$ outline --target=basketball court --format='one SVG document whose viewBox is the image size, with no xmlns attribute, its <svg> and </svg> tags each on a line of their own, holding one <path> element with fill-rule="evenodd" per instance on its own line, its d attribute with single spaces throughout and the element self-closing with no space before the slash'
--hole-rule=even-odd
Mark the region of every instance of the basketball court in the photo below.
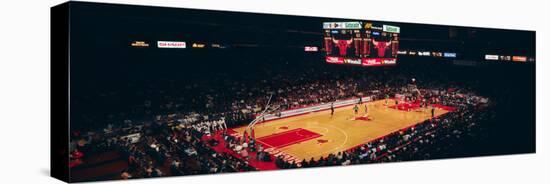
<svg viewBox="0 0 550 184">
<path fill-rule="evenodd" d="M 410 127 L 431 118 L 431 109 L 414 106 L 410 111 L 394 107 L 394 100 L 389 100 L 389 105 L 385 107 L 385 100 L 380 100 L 361 104 L 356 115 L 353 109 L 354 105 L 336 108 L 333 116 L 331 110 L 327 110 L 263 122 L 254 126 L 254 132 L 257 142 L 291 156 L 299 160 L 324 157 L 332 153 L 336 153 L 347 150 L 405 128 Z M 435 108 L 435 117 L 449 112 L 450 108 Z M 247 127 L 242 127 L 232 129 L 242 135 Z M 368 105 L 368 118 L 365 114 L 365 105 Z"/>
</svg>

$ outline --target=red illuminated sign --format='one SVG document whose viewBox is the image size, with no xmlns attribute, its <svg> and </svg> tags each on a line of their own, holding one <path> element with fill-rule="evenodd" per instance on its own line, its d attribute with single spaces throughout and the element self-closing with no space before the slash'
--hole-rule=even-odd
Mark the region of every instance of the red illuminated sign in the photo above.
<svg viewBox="0 0 550 184">
<path fill-rule="evenodd" d="M 335 57 L 327 56 L 326 58 L 326 62 L 328 63 L 339 64 L 343 64 L 344 62 L 344 58 L 340 57 Z"/>
</svg>

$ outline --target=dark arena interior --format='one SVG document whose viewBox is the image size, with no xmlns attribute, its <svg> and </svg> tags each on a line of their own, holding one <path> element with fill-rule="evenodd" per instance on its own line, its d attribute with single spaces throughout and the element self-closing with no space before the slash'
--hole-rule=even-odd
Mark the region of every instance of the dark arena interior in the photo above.
<svg viewBox="0 0 550 184">
<path fill-rule="evenodd" d="M 399 42 L 399 54 L 395 65 L 367 67 L 327 63 L 323 39 L 323 22 L 362 21 L 356 20 L 151 7 L 77 3 L 71 5 L 71 27 L 70 104 L 70 172 L 72 181 L 85 181 L 158 177 L 329 166 L 525 153 L 535 153 L 535 31 L 527 31 L 373 21 L 400 27 Z M 405 103 L 419 102 L 421 108 L 434 109 L 435 103 L 454 108 L 444 114 L 426 119 L 414 125 L 358 145 L 317 157 L 295 159 L 282 153 L 292 153 L 292 145 L 284 144 L 285 148 L 268 148 L 248 133 L 241 135 L 236 128 L 249 125 L 267 105 L 278 108 L 272 113 L 365 96 L 374 102 L 388 100 L 397 103 L 396 94 L 404 94 Z M 157 40 L 186 41 L 186 49 L 157 48 Z M 323 142 L 338 141 L 310 129 L 316 136 L 306 141 L 314 141 L 321 146 Z M 487 54 L 506 56 L 524 56 L 527 61 L 517 61 L 486 58 Z M 411 55 L 413 51 L 430 51 L 431 56 Z M 371 109 L 386 112 L 384 105 L 373 105 Z M 454 53 L 454 57 L 441 57 L 442 52 Z M 411 86 L 422 95 L 411 95 Z M 319 113 L 313 119 L 332 116 Z M 304 51 L 305 46 L 317 48 L 309 52 Z M 384 120 L 372 111 L 374 120 Z M 335 112 L 346 113 L 352 114 L 350 109 Z M 142 46 L 131 46 L 140 41 Z M 280 126 L 277 132 L 287 126 Z"/>
</svg>

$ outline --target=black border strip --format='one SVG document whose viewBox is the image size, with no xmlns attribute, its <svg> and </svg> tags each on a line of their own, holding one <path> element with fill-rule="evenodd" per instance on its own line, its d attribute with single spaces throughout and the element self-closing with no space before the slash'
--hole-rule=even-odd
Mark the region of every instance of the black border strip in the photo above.
<svg viewBox="0 0 550 184">
<path fill-rule="evenodd" d="M 50 35 L 51 59 L 50 64 L 51 100 L 50 138 L 51 144 L 50 157 L 51 176 L 58 179 L 66 182 L 70 182 L 69 160 L 69 117 L 69 42 L 69 16 L 70 12 L 69 3 L 65 3 L 55 6 L 50 9 Z"/>
</svg>

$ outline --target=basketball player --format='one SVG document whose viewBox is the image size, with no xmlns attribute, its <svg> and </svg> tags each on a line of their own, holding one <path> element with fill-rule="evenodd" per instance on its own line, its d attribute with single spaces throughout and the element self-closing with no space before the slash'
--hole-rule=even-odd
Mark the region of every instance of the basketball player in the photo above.
<svg viewBox="0 0 550 184">
<path fill-rule="evenodd" d="M 334 113 L 334 103 L 331 103 L 330 110 L 331 108 L 331 117 Z"/>
<path fill-rule="evenodd" d="M 423 98 L 424 108 L 426 109 L 430 108 L 428 107 L 429 103 L 428 100 L 425 98 Z"/>
<path fill-rule="evenodd" d="M 365 107 L 365 116 L 368 116 L 368 105 L 366 102 Z"/>
<path fill-rule="evenodd" d="M 401 109 L 399 106 L 399 102 L 397 98 L 395 100 L 395 108 L 397 109 Z"/>
<path fill-rule="evenodd" d="M 357 115 L 359 108 L 357 104 L 356 104 L 353 109 L 354 109 L 355 115 Z"/>
<path fill-rule="evenodd" d="M 435 108 L 436 107 L 432 106 L 431 113 L 431 117 L 433 120 L 435 113 Z"/>
</svg>

